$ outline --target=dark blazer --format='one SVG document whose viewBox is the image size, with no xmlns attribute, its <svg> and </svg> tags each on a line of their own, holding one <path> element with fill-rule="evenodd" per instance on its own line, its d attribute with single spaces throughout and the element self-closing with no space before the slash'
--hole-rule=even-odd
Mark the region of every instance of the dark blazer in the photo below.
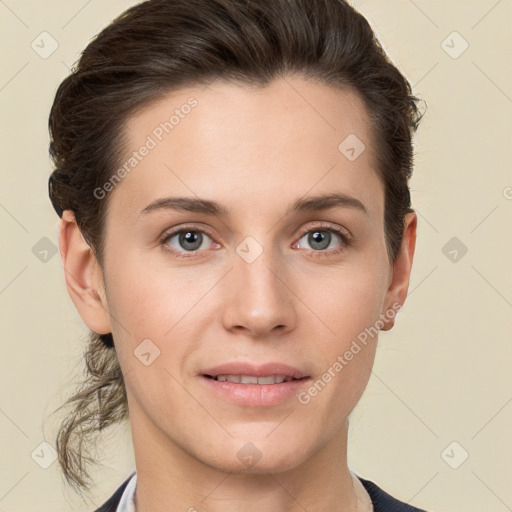
<svg viewBox="0 0 512 512">
<path fill-rule="evenodd" d="M 359 479 L 368 493 L 372 501 L 374 512 L 426 512 L 425 510 L 416 508 L 396 499 L 381 489 L 373 482 L 362 478 L 357 475 Z M 121 497 L 131 477 L 131 475 L 116 491 L 111 498 L 98 509 L 94 512 L 116 512 L 117 507 L 121 499 Z"/>
</svg>

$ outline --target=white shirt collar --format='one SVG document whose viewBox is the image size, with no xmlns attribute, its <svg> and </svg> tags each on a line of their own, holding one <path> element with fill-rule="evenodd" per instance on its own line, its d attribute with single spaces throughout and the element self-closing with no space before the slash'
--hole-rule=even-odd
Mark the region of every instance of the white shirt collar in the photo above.
<svg viewBox="0 0 512 512">
<path fill-rule="evenodd" d="M 122 495 L 118 506 L 115 512 L 136 512 L 135 505 L 135 494 L 137 478 L 135 471 L 129 481 Z"/>
</svg>

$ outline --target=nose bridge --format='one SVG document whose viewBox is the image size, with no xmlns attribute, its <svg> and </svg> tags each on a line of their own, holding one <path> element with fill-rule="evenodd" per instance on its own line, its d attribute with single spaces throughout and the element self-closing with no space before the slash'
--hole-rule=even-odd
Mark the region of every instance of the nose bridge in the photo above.
<svg viewBox="0 0 512 512">
<path fill-rule="evenodd" d="M 267 236 L 264 243 L 260 243 L 253 236 L 248 236 L 237 246 L 233 258 L 233 268 L 229 275 L 230 279 L 224 305 L 224 321 L 226 329 L 236 329 L 245 328 L 254 335 L 261 336 L 278 326 L 282 329 L 290 329 L 295 321 L 295 314 L 293 302 L 293 296 L 282 281 L 285 276 L 279 259 L 279 253 L 270 246 L 272 236 Z"/>
</svg>

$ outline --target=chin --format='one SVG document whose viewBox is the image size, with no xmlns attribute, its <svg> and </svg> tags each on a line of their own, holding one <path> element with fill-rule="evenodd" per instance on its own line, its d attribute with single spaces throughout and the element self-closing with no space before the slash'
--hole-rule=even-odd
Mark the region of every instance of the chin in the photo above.
<svg viewBox="0 0 512 512">
<path fill-rule="evenodd" d="M 214 451 L 209 451 L 206 458 L 204 450 L 196 454 L 198 459 L 206 465 L 214 469 L 237 474 L 257 474 L 280 473 L 292 470 L 302 464 L 308 457 L 303 444 L 299 443 L 300 438 L 297 436 L 294 441 L 292 436 L 288 437 L 288 442 L 284 443 L 281 439 L 270 440 L 270 438 L 260 437 L 262 438 L 248 436 L 231 440 L 230 446 L 223 446 L 220 442 Z"/>
</svg>

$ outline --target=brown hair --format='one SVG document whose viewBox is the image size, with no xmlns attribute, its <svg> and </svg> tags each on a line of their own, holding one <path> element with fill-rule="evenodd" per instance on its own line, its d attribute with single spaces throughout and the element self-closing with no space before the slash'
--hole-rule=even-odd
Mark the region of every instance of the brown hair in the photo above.
<svg viewBox="0 0 512 512">
<path fill-rule="evenodd" d="M 49 180 L 49 194 L 55 211 L 72 210 L 83 236 L 103 267 L 103 230 L 108 198 L 99 201 L 93 191 L 108 181 L 119 164 L 124 149 L 123 126 L 127 119 L 144 106 L 181 87 L 203 85 L 219 80 L 264 87 L 277 77 L 294 74 L 341 89 L 352 89 L 360 95 L 370 115 L 378 172 L 385 189 L 385 229 L 388 257 L 394 262 L 401 244 L 405 214 L 412 211 L 408 183 L 412 172 L 413 158 L 412 137 L 422 117 L 408 81 L 389 60 L 366 19 L 344 0 L 148 0 L 128 9 L 97 35 L 85 49 L 72 73 L 59 85 L 49 118 L 50 152 L 55 168 Z M 96 461 L 83 453 L 103 428 L 129 417 L 123 378 L 110 334 L 101 336 L 91 331 L 85 354 L 87 377 L 76 394 L 60 407 L 69 406 L 72 410 L 60 427 L 56 442 L 59 462 L 68 483 L 78 488 L 89 488 L 89 474 L 85 465 Z"/>
</svg>

